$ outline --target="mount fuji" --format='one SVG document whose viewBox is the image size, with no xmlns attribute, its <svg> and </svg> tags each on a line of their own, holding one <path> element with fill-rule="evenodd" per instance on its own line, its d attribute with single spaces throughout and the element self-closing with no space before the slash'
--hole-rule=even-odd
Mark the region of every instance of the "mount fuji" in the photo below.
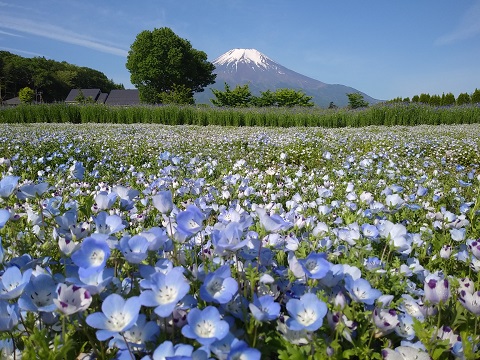
<svg viewBox="0 0 480 360">
<path fill-rule="evenodd" d="M 225 82 L 229 85 L 231 89 L 238 85 L 248 84 L 253 95 L 258 96 L 262 92 L 268 90 L 274 91 L 281 88 L 286 88 L 298 90 L 302 90 L 305 94 L 313 97 L 312 100 L 316 106 L 328 107 L 331 102 L 340 107 L 348 106 L 348 100 L 347 93 L 361 93 L 366 101 L 372 104 L 377 103 L 380 101 L 371 97 L 364 93 L 348 86 L 337 84 L 328 84 L 305 76 L 287 68 L 277 63 L 267 56 L 255 49 L 233 49 L 216 58 L 213 62 L 216 68 L 214 71 L 217 75 L 215 84 L 208 87 L 202 92 L 195 95 L 196 103 L 210 103 L 210 99 L 215 97 L 210 89 L 225 90 Z"/>
</svg>

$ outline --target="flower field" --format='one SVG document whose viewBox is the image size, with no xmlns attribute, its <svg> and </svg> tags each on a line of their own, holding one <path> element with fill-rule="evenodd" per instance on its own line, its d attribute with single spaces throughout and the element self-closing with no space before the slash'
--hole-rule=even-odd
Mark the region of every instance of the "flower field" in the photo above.
<svg viewBox="0 0 480 360">
<path fill-rule="evenodd" d="M 0 124 L 0 358 L 5 359 L 329 359 L 474 359 L 480 358 L 480 124 L 401 127 L 290 128 L 93 124 L 39 124 Z"/>
</svg>

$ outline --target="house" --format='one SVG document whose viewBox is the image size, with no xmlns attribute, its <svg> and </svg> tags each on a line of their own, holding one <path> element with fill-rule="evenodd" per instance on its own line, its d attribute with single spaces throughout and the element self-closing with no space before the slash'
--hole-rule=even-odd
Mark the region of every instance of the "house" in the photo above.
<svg viewBox="0 0 480 360">
<path fill-rule="evenodd" d="M 19 97 L 15 97 L 10 99 L 9 99 L 2 102 L 1 104 L 4 106 L 13 106 L 20 105 L 21 102 Z"/>
<path fill-rule="evenodd" d="M 100 92 L 100 89 L 72 89 L 65 100 L 65 103 L 75 104 L 78 103 L 78 96 L 81 91 L 85 99 L 91 98 L 94 103 L 110 105 L 129 106 L 140 105 L 139 91 L 137 89 L 117 90 L 112 90 L 109 94 Z"/>
<path fill-rule="evenodd" d="M 85 99 L 86 100 L 90 98 L 95 102 L 96 102 L 101 93 L 101 89 L 72 89 L 65 100 L 65 103 L 78 103 L 78 99 L 77 99 L 81 91 L 82 94 Z"/>
<path fill-rule="evenodd" d="M 121 105 L 123 106 L 132 105 L 132 106 L 140 104 L 139 91 L 136 89 L 129 89 L 125 90 L 112 90 L 108 96 L 105 102 L 106 105 Z"/>
</svg>

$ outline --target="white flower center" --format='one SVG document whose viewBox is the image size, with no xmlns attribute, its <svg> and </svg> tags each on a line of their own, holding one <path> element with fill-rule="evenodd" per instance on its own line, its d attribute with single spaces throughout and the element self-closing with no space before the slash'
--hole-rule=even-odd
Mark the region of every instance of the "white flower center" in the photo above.
<svg viewBox="0 0 480 360">
<path fill-rule="evenodd" d="M 304 310 L 299 312 L 297 315 L 297 321 L 301 324 L 305 326 L 309 326 L 317 320 L 317 314 L 312 309 L 304 308 Z"/>
<path fill-rule="evenodd" d="M 160 304 L 168 304 L 175 300 L 177 297 L 178 292 L 177 288 L 166 285 L 158 290 L 156 298 Z"/>
<path fill-rule="evenodd" d="M 215 328 L 214 324 L 210 321 L 206 320 L 203 320 L 196 324 L 195 331 L 195 333 L 199 336 L 203 338 L 210 338 L 214 336 L 215 334 Z"/>
<path fill-rule="evenodd" d="M 207 286 L 207 291 L 211 294 L 215 294 L 223 291 L 224 289 L 223 282 L 219 279 L 214 279 L 214 280 L 210 282 Z"/>
<path fill-rule="evenodd" d="M 99 266 L 103 263 L 105 256 L 104 252 L 99 250 L 94 250 L 90 255 L 90 261 L 92 266 Z"/>
<path fill-rule="evenodd" d="M 125 326 L 128 322 L 129 320 L 126 315 L 122 312 L 115 312 L 108 318 L 107 323 L 110 325 L 109 330 L 114 331 L 122 331 Z"/>
<path fill-rule="evenodd" d="M 318 269 L 318 263 L 316 261 L 312 260 L 308 260 L 305 265 L 306 268 L 309 272 L 313 273 L 317 271 Z"/>
</svg>

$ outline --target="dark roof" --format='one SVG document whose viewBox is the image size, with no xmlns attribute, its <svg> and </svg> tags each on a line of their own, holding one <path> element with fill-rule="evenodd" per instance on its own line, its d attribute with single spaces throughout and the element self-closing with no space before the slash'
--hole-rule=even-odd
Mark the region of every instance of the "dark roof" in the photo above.
<svg viewBox="0 0 480 360">
<path fill-rule="evenodd" d="M 139 93 L 138 89 L 128 89 L 126 90 L 112 90 L 106 99 L 105 104 L 110 105 L 139 105 L 140 103 Z"/>
<path fill-rule="evenodd" d="M 18 105 L 22 102 L 20 102 L 20 98 L 19 97 L 15 97 L 4 101 L 3 104 L 6 105 Z"/>
<path fill-rule="evenodd" d="M 109 94 L 107 93 L 100 93 L 100 95 L 98 97 L 96 102 L 99 104 L 101 104 L 105 103 L 106 100 Z"/>
<path fill-rule="evenodd" d="M 85 98 L 89 98 L 90 96 L 95 102 L 99 96 L 101 92 L 100 89 L 81 89 L 82 92 Z M 72 89 L 65 100 L 65 102 L 76 102 L 75 98 L 77 97 L 79 93 L 79 89 Z"/>
</svg>

